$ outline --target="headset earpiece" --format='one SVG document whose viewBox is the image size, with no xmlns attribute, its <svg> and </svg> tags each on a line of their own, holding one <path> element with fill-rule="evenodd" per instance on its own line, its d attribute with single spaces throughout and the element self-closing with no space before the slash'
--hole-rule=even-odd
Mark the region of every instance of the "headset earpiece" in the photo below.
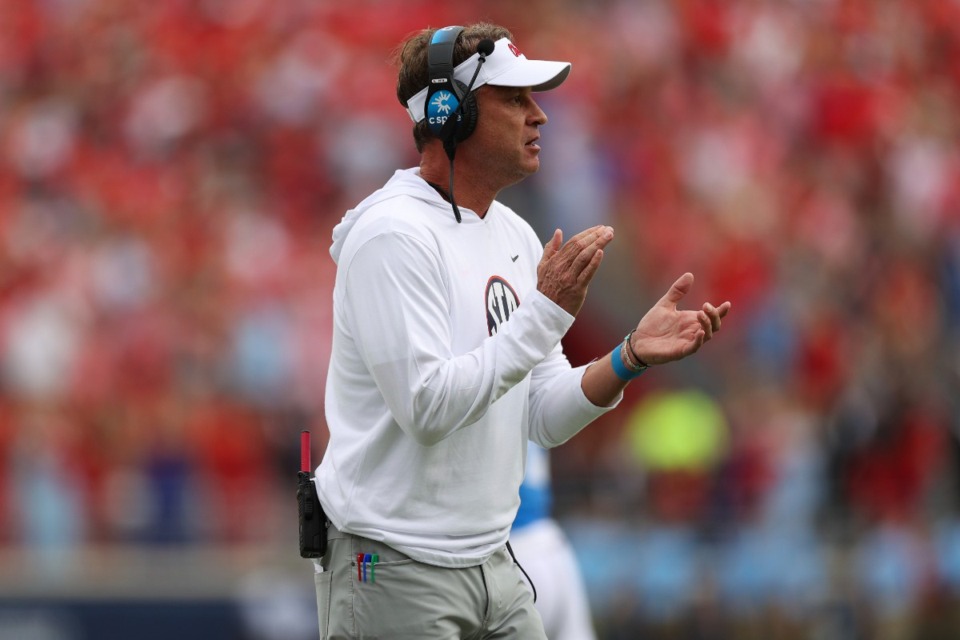
<svg viewBox="0 0 960 640">
<path fill-rule="evenodd" d="M 467 93 L 467 85 L 459 81 L 454 81 L 460 95 L 466 95 L 462 100 L 462 108 L 460 116 L 460 123 L 456 131 L 456 138 L 459 143 L 468 138 L 474 131 L 478 122 L 479 111 L 476 96 L 473 92 Z"/>
<path fill-rule="evenodd" d="M 468 86 L 454 79 L 453 53 L 458 37 L 463 30 L 462 26 L 449 26 L 438 30 L 433 34 L 428 49 L 429 88 L 425 104 L 425 116 L 430 131 L 447 145 L 454 141 L 461 142 L 469 137 L 475 129 L 478 118 L 478 110 L 475 96 L 467 91 Z M 459 118 L 458 122 L 449 118 Z"/>
</svg>

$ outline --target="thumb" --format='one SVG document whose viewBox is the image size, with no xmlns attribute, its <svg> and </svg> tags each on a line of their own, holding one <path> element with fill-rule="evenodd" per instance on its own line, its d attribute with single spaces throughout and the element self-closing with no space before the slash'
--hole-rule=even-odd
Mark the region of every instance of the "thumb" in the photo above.
<svg viewBox="0 0 960 640">
<path fill-rule="evenodd" d="M 694 275 L 688 272 L 685 273 L 673 283 L 667 293 L 661 299 L 659 303 L 661 305 L 674 306 L 689 292 L 692 287 L 694 280 Z"/>
<path fill-rule="evenodd" d="M 562 245 L 562 232 L 560 229 L 556 229 L 551 239 L 545 244 L 543 258 L 548 259 L 557 253 Z"/>
</svg>

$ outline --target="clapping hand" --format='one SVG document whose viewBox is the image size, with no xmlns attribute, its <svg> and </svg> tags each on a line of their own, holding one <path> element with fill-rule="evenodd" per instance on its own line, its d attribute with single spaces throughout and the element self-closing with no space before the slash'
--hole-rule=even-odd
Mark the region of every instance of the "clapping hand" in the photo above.
<svg viewBox="0 0 960 640">
<path fill-rule="evenodd" d="M 699 310 L 680 310 L 678 305 L 691 289 L 694 282 L 694 275 L 686 273 L 675 281 L 668 291 L 641 319 L 631 337 L 632 350 L 648 365 L 660 364 L 681 359 L 694 353 L 720 329 L 722 320 L 730 310 L 731 304 L 728 300 L 717 306 L 705 301 Z"/>
</svg>

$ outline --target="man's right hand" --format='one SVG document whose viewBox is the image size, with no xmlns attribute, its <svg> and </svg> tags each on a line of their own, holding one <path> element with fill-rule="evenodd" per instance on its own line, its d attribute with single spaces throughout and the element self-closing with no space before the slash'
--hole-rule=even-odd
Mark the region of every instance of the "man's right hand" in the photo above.
<svg viewBox="0 0 960 640">
<path fill-rule="evenodd" d="M 537 289 L 571 315 L 576 316 L 585 300 L 589 284 L 596 273 L 603 257 L 603 248 L 614 238 L 613 227 L 599 225 L 582 231 L 563 244 L 562 230 L 557 229 L 550 240 L 545 246 L 543 256 L 537 267 L 538 281 Z"/>
</svg>

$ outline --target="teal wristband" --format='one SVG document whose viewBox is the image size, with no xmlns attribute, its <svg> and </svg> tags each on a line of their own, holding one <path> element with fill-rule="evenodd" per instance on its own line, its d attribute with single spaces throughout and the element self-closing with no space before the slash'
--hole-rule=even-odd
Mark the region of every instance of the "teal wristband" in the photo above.
<svg viewBox="0 0 960 640">
<path fill-rule="evenodd" d="M 625 381 L 629 381 L 641 375 L 646 371 L 646 367 L 636 372 L 629 370 L 623 362 L 621 352 L 625 343 L 621 343 L 611 354 L 611 361 L 613 370 L 617 377 Z"/>
</svg>

